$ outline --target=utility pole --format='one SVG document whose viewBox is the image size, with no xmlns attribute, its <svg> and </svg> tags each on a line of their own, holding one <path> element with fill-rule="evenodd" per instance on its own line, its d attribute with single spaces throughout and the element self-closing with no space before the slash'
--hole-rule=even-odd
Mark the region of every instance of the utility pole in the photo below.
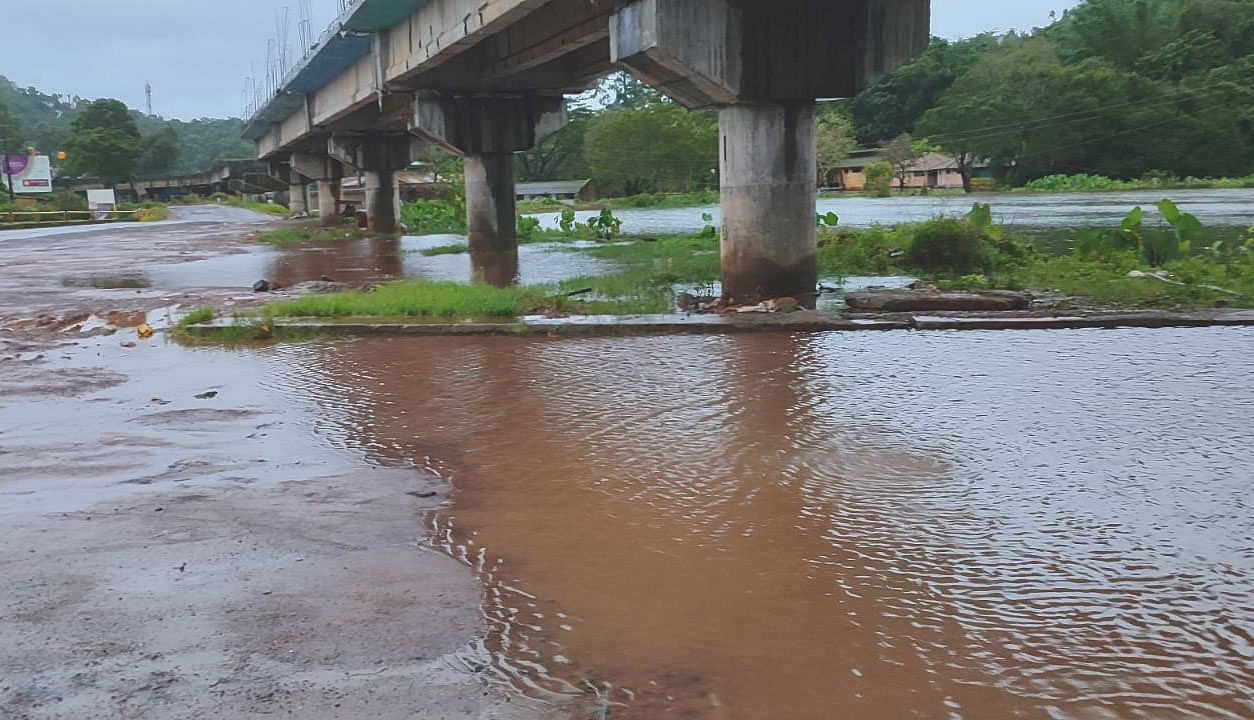
<svg viewBox="0 0 1254 720">
<path fill-rule="evenodd" d="M 147 113 L 150 117 L 153 115 L 152 94 L 152 87 L 150 82 L 145 85 L 146 95 L 146 101 Z"/>
</svg>

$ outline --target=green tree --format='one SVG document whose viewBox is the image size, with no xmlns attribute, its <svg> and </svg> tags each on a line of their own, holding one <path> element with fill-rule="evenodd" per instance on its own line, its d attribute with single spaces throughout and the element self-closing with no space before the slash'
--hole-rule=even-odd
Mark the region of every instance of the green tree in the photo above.
<svg viewBox="0 0 1254 720">
<path fill-rule="evenodd" d="M 177 168 L 180 150 L 178 136 L 173 127 L 168 126 L 160 132 L 144 137 L 143 142 L 144 147 L 138 167 L 138 173 L 145 177 L 156 177 L 174 172 Z"/>
<path fill-rule="evenodd" d="M 913 138 L 908 134 L 902 134 L 895 138 L 886 145 L 883 152 L 885 160 L 892 167 L 899 184 L 899 192 L 906 192 L 911 169 L 917 157 Z"/>
<path fill-rule="evenodd" d="M 141 155 L 140 132 L 125 105 L 114 99 L 103 99 L 89 103 L 81 108 L 71 124 L 72 135 L 68 147 L 70 165 L 76 174 L 96 176 L 107 185 L 133 180 Z"/>
<path fill-rule="evenodd" d="M 587 177 L 588 170 L 584 157 L 584 146 L 587 130 L 595 112 L 585 108 L 577 108 L 570 112 L 567 124 L 557 131 L 538 141 L 534 148 L 516 155 L 515 174 L 520 182 L 564 179 L 582 179 Z"/>
<path fill-rule="evenodd" d="M 986 34 L 955 42 L 933 37 L 927 50 L 914 60 L 898 69 L 858 95 L 850 104 L 850 111 L 857 140 L 866 145 L 877 145 L 901 134 L 913 132 L 918 118 L 935 103 L 938 96 L 952 85 L 981 56 L 1000 43 L 994 35 Z"/>
<path fill-rule="evenodd" d="M 6 155 L 24 154 L 25 150 L 22 146 L 22 131 L 20 122 L 9 111 L 6 105 L 0 102 L 0 160 Z M 11 178 L 6 176 L 3 182 L 7 188 L 10 200 L 14 197 Z M 0 169 L 1 170 L 7 173 L 7 169 Z"/>
<path fill-rule="evenodd" d="M 603 193 L 632 195 L 647 192 L 684 191 L 712 184 L 716 178 L 718 130 L 716 118 L 712 113 L 689 111 L 670 102 L 659 102 L 641 107 L 609 110 L 594 118 L 588 128 L 584 147 L 589 168 Z"/>
<path fill-rule="evenodd" d="M 889 163 L 880 161 L 872 164 L 865 169 L 866 183 L 867 189 L 877 197 L 888 197 L 891 193 L 891 188 L 894 172 L 893 168 Z"/>
<path fill-rule="evenodd" d="M 837 109 L 824 106 L 819 111 L 816 128 L 818 173 L 821 183 L 826 183 L 829 173 L 857 147 L 853 134 L 852 123 L 847 114 Z"/>
</svg>

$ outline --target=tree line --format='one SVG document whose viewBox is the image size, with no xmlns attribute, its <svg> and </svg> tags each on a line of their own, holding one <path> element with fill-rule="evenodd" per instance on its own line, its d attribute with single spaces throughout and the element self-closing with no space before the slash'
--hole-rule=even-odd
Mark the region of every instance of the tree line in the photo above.
<svg viewBox="0 0 1254 720">
<path fill-rule="evenodd" d="M 254 152 L 253 144 L 240 136 L 244 122 L 236 118 L 223 119 L 205 118 L 188 121 L 168 120 L 129 109 L 120 101 L 109 99 L 90 101 L 74 96 L 48 95 L 32 87 L 21 88 L 0 75 L 0 145 L 9 154 L 20 154 L 33 147 L 39 153 L 55 157 L 63 151 L 67 159 L 59 165 L 59 173 L 68 176 L 88 175 L 115 182 L 126 182 L 137 178 L 198 171 L 210 167 L 217 159 L 251 157 Z"/>
</svg>

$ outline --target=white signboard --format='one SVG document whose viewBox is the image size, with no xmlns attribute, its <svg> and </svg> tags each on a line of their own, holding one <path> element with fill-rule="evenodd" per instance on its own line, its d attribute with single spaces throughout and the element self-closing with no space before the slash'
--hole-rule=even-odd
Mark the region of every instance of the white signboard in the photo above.
<svg viewBox="0 0 1254 720">
<path fill-rule="evenodd" d="M 93 218 L 97 220 L 104 220 L 108 218 L 109 214 L 116 206 L 116 198 L 114 189 L 96 189 L 87 191 L 88 206 Z"/>
<path fill-rule="evenodd" d="M 7 189 L 11 180 L 14 192 L 18 194 L 34 194 L 49 193 L 53 192 L 51 165 L 49 157 L 45 155 L 11 155 L 0 158 L 0 187 Z"/>
</svg>

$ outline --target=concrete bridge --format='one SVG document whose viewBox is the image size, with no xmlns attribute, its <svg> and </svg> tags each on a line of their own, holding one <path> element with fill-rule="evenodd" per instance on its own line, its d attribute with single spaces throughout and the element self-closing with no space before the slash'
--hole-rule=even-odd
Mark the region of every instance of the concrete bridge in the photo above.
<svg viewBox="0 0 1254 720">
<path fill-rule="evenodd" d="M 164 200 L 190 193 L 194 193 L 207 196 L 216 193 L 248 192 L 257 193 L 286 189 L 274 182 L 266 163 L 253 159 L 226 159 L 217 161 L 209 168 L 202 171 L 168 176 L 136 179 L 133 183 L 121 183 L 115 186 L 116 190 L 124 193 L 133 190 L 139 198 L 158 198 Z M 91 178 L 82 178 L 63 183 L 58 182 L 57 187 L 77 192 L 106 188 L 100 180 Z"/>
<path fill-rule="evenodd" d="M 354 0 L 250 120 L 243 134 L 257 143 L 257 155 L 292 186 L 294 210 L 303 210 L 305 181 L 316 181 L 323 223 L 338 222 L 338 180 L 348 170 L 364 174 L 370 226 L 382 232 L 395 231 L 400 216 L 395 173 L 409 164 L 418 144 L 429 143 L 465 155 L 470 248 L 483 280 L 506 283 L 518 273 L 512 157 L 564 123 L 563 95 L 581 91 L 613 69 L 625 69 L 686 107 L 720 107 L 720 162 L 723 219 L 722 266 L 724 294 L 737 301 L 789 295 L 811 297 L 817 282 L 815 212 L 815 100 L 851 96 L 927 47 L 931 0 Z"/>
</svg>

